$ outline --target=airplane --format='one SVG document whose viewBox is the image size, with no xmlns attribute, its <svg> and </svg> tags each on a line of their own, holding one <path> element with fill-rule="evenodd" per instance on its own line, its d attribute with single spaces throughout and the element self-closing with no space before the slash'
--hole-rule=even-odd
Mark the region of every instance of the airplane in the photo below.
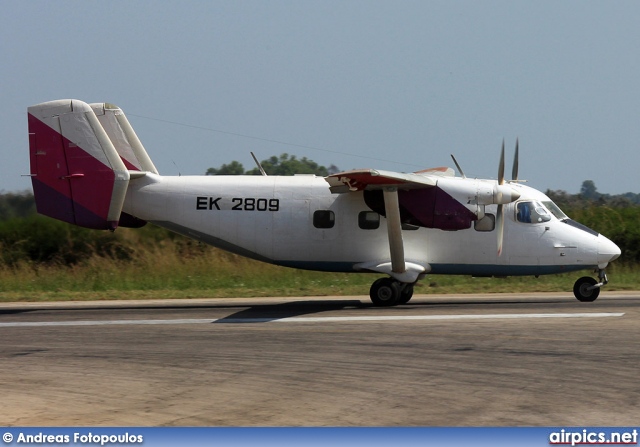
<svg viewBox="0 0 640 447">
<path fill-rule="evenodd" d="M 518 181 L 518 142 L 516 148 L 511 180 L 505 180 L 503 140 L 497 179 L 467 178 L 452 155 L 460 176 L 451 168 L 437 168 L 408 173 L 371 169 L 357 169 L 321 177 L 313 175 L 275 176 L 262 175 L 218 176 L 161 176 L 120 107 L 107 103 L 86 103 L 72 98 L 41 103 L 28 108 L 30 172 L 38 213 L 82 227 L 114 231 L 118 227 L 141 227 L 148 222 L 230 252 L 280 266 L 321 271 L 377 273 L 385 276 L 374 281 L 368 294 L 375 306 L 390 306 L 409 303 L 416 283 L 428 274 L 468 275 L 481 277 L 534 276 L 588 270 L 597 273 L 598 279 L 588 276 L 577 279 L 572 292 L 582 302 L 594 301 L 608 280 L 605 268 L 622 254 L 618 246 L 603 235 L 569 218 L 547 195 Z"/>
</svg>

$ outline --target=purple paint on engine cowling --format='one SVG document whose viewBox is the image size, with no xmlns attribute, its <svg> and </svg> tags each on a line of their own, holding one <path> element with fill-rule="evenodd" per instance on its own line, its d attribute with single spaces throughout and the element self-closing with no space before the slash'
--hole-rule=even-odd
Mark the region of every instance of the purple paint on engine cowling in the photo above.
<svg viewBox="0 0 640 447">
<path fill-rule="evenodd" d="M 400 205 L 412 216 L 418 221 L 420 226 L 445 230 L 458 230 L 470 228 L 472 222 L 478 217 L 462 204 L 443 190 L 437 186 L 433 188 L 399 191 L 399 197 Z"/>
<path fill-rule="evenodd" d="M 403 223 L 430 228 L 434 228 L 449 231 L 461 230 L 470 228 L 473 221 L 477 220 L 477 216 L 461 203 L 438 186 L 420 189 L 404 190 L 398 190 L 401 219 Z M 365 203 L 373 210 L 384 216 L 385 214 L 382 190 L 364 191 Z"/>
</svg>

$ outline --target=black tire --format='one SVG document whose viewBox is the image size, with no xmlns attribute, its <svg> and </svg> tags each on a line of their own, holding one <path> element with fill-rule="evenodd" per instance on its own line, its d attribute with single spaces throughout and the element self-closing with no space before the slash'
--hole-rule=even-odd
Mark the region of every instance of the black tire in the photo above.
<svg viewBox="0 0 640 447">
<path fill-rule="evenodd" d="M 400 293 L 400 296 L 397 302 L 397 304 L 404 304 L 408 303 L 411 299 L 413 295 L 414 291 L 414 285 L 412 284 L 406 284 L 402 289 Z"/>
<path fill-rule="evenodd" d="M 397 304 L 400 297 L 400 284 L 396 281 L 390 278 L 380 278 L 373 283 L 370 289 L 370 297 L 374 305 L 379 306 L 392 306 Z"/>
<path fill-rule="evenodd" d="M 582 277 L 575 282 L 573 290 L 575 296 L 579 301 L 584 302 L 592 302 L 596 300 L 600 292 L 600 288 L 595 288 L 588 291 L 589 287 L 593 286 L 598 283 L 594 278 L 590 277 Z"/>
</svg>

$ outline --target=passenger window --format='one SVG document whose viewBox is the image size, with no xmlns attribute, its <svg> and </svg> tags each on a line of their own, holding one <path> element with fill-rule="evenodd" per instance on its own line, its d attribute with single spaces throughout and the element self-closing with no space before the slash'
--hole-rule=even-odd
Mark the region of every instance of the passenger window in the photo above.
<svg viewBox="0 0 640 447">
<path fill-rule="evenodd" d="M 330 228 L 334 227 L 335 221 L 335 215 L 333 211 L 327 210 L 316 210 L 313 215 L 313 223 L 314 227 L 319 228 Z"/>
<path fill-rule="evenodd" d="M 478 220 L 474 222 L 474 230 L 482 232 L 489 232 L 495 230 L 495 216 L 492 214 L 486 214 L 483 218 Z"/>
<path fill-rule="evenodd" d="M 358 222 L 359 228 L 367 230 L 371 230 L 379 228 L 380 224 L 380 216 L 378 213 L 369 211 L 364 211 L 359 213 L 358 218 Z"/>
</svg>

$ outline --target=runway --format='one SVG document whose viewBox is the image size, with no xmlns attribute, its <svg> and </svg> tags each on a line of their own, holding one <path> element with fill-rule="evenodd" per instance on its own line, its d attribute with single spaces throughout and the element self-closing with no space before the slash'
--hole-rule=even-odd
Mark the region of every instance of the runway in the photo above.
<svg viewBox="0 0 640 447">
<path fill-rule="evenodd" d="M 127 426 L 552 426 L 636 425 L 640 417 L 640 292 L 604 292 L 594 303 L 580 303 L 567 294 L 418 295 L 409 304 L 390 308 L 374 308 L 366 297 L 271 298 L 67 303 L 0 304 L 0 396 L 0 425 Z"/>
</svg>

